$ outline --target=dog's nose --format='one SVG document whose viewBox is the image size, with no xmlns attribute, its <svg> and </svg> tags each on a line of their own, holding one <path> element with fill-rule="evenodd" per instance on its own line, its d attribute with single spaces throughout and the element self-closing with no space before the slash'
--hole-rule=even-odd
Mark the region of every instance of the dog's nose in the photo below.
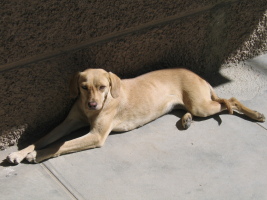
<svg viewBox="0 0 267 200">
<path fill-rule="evenodd" d="M 97 103 L 95 102 L 89 102 L 88 104 L 89 108 L 95 109 L 97 107 Z"/>
</svg>

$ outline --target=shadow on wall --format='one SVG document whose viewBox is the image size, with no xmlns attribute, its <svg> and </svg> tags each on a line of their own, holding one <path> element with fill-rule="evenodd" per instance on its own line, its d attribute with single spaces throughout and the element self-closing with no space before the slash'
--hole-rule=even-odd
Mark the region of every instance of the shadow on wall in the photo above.
<svg viewBox="0 0 267 200">
<path fill-rule="evenodd" d="M 266 46 L 267 32 L 266 27 L 267 19 L 266 15 L 267 6 L 266 2 L 260 0 L 254 1 L 246 0 L 220 3 L 210 9 L 203 10 L 192 14 L 176 17 L 168 17 L 164 20 L 156 19 L 128 29 L 120 31 L 120 23 L 115 31 L 102 38 L 101 37 L 83 41 L 72 47 L 57 51 L 54 57 L 52 52 L 49 56 L 45 56 L 21 67 L 18 63 L 17 69 L 0 72 L 0 94 L 5 97 L 0 99 L 1 106 L 0 111 L 1 122 L 0 146 L 2 147 L 19 142 L 34 140 L 47 132 L 63 120 L 73 102 L 68 96 L 68 82 L 72 73 L 83 70 L 90 67 L 95 68 L 102 68 L 117 74 L 122 78 L 130 78 L 157 69 L 179 67 L 185 67 L 199 74 L 215 86 L 231 81 L 220 75 L 219 71 L 222 64 L 229 62 L 235 62 L 253 57 L 267 50 Z"/>
<path fill-rule="evenodd" d="M 70 57 L 66 56 L 50 61 L 43 61 L 24 67 L 5 72 L 0 74 L 0 93 L 2 94 L 0 100 L 0 112 L 1 117 L 0 128 L 1 132 L 0 137 L 0 148 L 5 148 L 9 145 L 20 143 L 23 141 L 32 142 L 43 135 L 47 133 L 64 119 L 68 112 L 73 102 L 69 94 L 69 89 L 68 82 L 73 73 L 78 70 L 75 66 L 72 56 Z"/>
</svg>

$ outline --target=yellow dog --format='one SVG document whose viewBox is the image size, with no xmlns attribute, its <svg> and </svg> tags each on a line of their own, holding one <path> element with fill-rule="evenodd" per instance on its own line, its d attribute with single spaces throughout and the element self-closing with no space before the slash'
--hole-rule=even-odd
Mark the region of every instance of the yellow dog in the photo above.
<svg viewBox="0 0 267 200">
<path fill-rule="evenodd" d="M 114 74 L 101 69 L 88 69 L 84 71 L 77 73 L 73 78 L 70 85 L 70 92 L 73 97 L 78 97 L 69 114 L 64 121 L 47 135 L 35 143 L 22 150 L 10 154 L 6 159 L 11 163 L 18 164 L 25 158 L 30 162 L 38 163 L 44 160 L 64 154 L 103 146 L 107 137 L 111 131 L 128 131 L 141 126 L 169 112 L 174 109 L 182 108 L 188 111 L 182 118 L 182 124 L 184 128 L 188 128 L 192 120 L 192 116 L 205 117 L 215 114 L 227 109 L 232 114 L 234 109 L 253 119 L 261 122 L 265 121 L 264 115 L 250 109 L 246 107 L 234 98 L 228 100 L 218 98 L 209 84 L 197 75 L 192 72 L 185 69 L 168 69 L 151 72 L 135 78 L 122 80 Z M 68 141 L 51 144 L 60 138 L 78 129 L 90 125 L 90 132 L 82 137 Z"/>
</svg>

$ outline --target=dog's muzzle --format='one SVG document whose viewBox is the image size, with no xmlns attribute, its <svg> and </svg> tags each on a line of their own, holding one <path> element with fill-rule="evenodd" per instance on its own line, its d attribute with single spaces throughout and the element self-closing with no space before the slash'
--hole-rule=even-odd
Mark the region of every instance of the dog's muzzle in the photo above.
<svg viewBox="0 0 267 200">
<path fill-rule="evenodd" d="M 95 110 L 97 107 L 97 103 L 95 102 L 89 102 L 88 105 L 89 109 Z"/>
</svg>

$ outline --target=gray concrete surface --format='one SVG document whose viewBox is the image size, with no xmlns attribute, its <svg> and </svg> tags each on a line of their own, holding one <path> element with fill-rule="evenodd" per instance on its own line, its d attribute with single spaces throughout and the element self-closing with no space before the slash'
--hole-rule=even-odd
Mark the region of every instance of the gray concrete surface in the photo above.
<svg viewBox="0 0 267 200">
<path fill-rule="evenodd" d="M 10 166 L 3 161 L 0 167 L 0 199 L 10 200 L 17 199 L 106 199 L 110 200 L 131 199 L 162 199 L 235 200 L 262 200 L 267 199 L 267 122 L 257 123 L 239 114 L 231 115 L 224 113 L 206 119 L 194 118 L 194 122 L 188 130 L 181 130 L 180 121 L 183 111 L 175 111 L 156 120 L 138 129 L 122 134 L 114 134 L 109 136 L 104 147 L 58 157 L 35 165 L 24 163 L 17 166 Z M 267 79 L 266 68 L 267 56 L 265 55 L 245 62 L 235 66 L 222 67 L 221 74 L 229 79 L 228 83 L 215 88 L 219 95 L 223 97 L 235 96 L 248 106 L 267 115 Z M 1 152 L 0 159 L 4 160 L 9 153 L 15 150 L 15 146 Z"/>
<path fill-rule="evenodd" d="M 215 88 L 218 95 L 223 97 L 228 98 L 232 97 L 233 95 L 237 97 L 241 100 L 251 100 L 258 95 L 263 94 L 267 87 L 267 54 L 265 54 L 249 60 L 235 64 L 224 65 L 220 70 L 220 74 L 230 81 L 225 84 L 222 84 Z"/>
</svg>

